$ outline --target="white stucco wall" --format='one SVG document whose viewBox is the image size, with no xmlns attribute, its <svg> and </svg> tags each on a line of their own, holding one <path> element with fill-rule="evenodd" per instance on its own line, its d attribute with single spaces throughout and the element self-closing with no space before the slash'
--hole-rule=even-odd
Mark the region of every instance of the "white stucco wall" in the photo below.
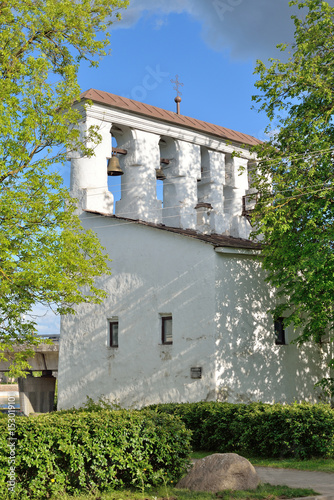
<svg viewBox="0 0 334 500">
<path fill-rule="evenodd" d="M 272 315 L 266 312 L 273 306 L 273 295 L 264 280 L 265 276 L 258 258 L 241 254 L 216 253 L 216 326 L 217 330 L 216 349 L 217 400 L 237 403 L 241 402 L 260 401 L 269 403 L 302 401 L 317 402 L 319 393 L 314 389 L 314 384 L 325 375 L 326 345 L 323 350 L 311 344 L 300 347 L 290 342 L 297 336 L 290 325 L 286 330 L 286 345 L 275 345 L 274 325 Z"/>
<path fill-rule="evenodd" d="M 94 399 L 104 396 L 124 407 L 139 407 L 158 402 L 179 402 L 209 400 L 240 402 L 260 401 L 269 402 L 318 401 L 314 385 L 325 373 L 325 352 L 314 346 L 298 347 L 290 342 L 296 334 L 290 327 L 286 330 L 287 345 L 275 345 L 273 320 L 268 311 L 272 305 L 273 297 L 265 281 L 259 258 L 233 249 L 214 250 L 213 246 L 198 240 L 119 219 L 89 214 L 84 216 L 85 225 L 94 229 L 113 260 L 111 264 L 112 275 L 99 283 L 109 294 L 102 305 L 83 305 L 78 308 L 78 315 L 62 317 L 59 363 L 59 409 L 83 405 L 88 395 Z M 173 318 L 173 345 L 161 345 L 161 314 L 171 314 Z M 119 348 L 108 347 L 108 321 L 116 317 L 119 323 Z M 202 367 L 202 380 L 191 379 L 190 367 Z"/>
<path fill-rule="evenodd" d="M 113 260 L 111 264 L 112 276 L 100 283 L 108 292 L 108 297 L 101 306 L 85 305 L 79 307 L 77 316 L 62 317 L 58 386 L 59 394 L 59 408 L 67 408 L 80 405 L 86 401 L 86 395 L 95 399 L 103 395 L 126 407 L 138 407 L 157 402 L 215 400 L 215 289 L 213 285 L 215 277 L 215 253 L 212 245 L 165 231 L 113 219 L 88 214 L 86 218 L 86 225 L 94 229 Z M 171 313 L 173 318 L 173 345 L 161 345 L 160 313 Z M 107 348 L 108 320 L 117 316 L 119 323 L 119 348 Z M 191 379 L 190 367 L 202 367 L 202 379 Z"/>
</svg>

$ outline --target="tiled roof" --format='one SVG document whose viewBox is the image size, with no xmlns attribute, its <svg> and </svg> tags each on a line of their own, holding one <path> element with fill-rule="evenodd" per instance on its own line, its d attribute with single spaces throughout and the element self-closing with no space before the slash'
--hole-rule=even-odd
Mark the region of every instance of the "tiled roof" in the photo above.
<svg viewBox="0 0 334 500">
<path fill-rule="evenodd" d="M 171 123 L 175 125 L 203 132 L 204 133 L 216 136 L 222 139 L 226 139 L 238 143 L 252 146 L 261 143 L 261 141 L 252 136 L 223 127 L 185 116 L 150 105 L 102 91 L 90 89 L 80 95 L 82 99 L 89 99 L 95 102 L 126 111 L 138 114 L 165 122 Z"/>
<path fill-rule="evenodd" d="M 162 230 L 197 239 L 211 244 L 215 247 L 225 247 L 245 249 L 260 250 L 262 245 L 246 239 L 237 238 L 230 236 L 215 234 L 204 234 L 188 229 L 184 229 L 167 226 L 163 224 L 156 224 L 149 222 L 112 215 L 104 214 L 100 212 L 88 210 L 85 210 L 86 213 L 96 214 L 117 220 L 124 221 L 127 223 L 142 225 L 157 229 Z"/>
</svg>

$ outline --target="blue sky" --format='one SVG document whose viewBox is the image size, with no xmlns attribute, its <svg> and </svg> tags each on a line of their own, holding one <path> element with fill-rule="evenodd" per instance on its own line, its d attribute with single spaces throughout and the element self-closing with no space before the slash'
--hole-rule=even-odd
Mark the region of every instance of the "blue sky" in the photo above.
<svg viewBox="0 0 334 500">
<path fill-rule="evenodd" d="M 132 0 L 121 21 L 114 24 L 111 33 L 111 55 L 102 60 L 98 68 L 90 68 L 87 64 L 82 66 L 79 72 L 79 83 L 83 91 L 94 88 L 130 98 L 169 110 L 175 111 L 174 97 L 176 93 L 171 82 L 177 73 L 183 85 L 182 91 L 181 113 L 199 119 L 253 135 L 264 140 L 264 130 L 267 124 L 266 116 L 251 109 L 252 105 L 251 97 L 256 91 L 254 84 L 257 78 L 253 75 L 256 58 L 266 62 L 269 57 L 280 57 L 279 52 L 275 49 L 276 43 L 293 41 L 293 24 L 289 17 L 296 9 L 289 8 L 287 0 Z M 38 318 L 39 334 L 59 333 L 59 319 L 49 313 Z M 69 183 L 69 164 L 63 171 L 65 185 Z"/>
</svg>

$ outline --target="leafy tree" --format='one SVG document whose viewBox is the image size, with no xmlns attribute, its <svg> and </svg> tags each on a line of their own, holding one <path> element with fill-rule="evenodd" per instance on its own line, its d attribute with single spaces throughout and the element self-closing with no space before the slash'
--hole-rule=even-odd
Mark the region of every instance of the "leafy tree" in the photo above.
<svg viewBox="0 0 334 500">
<path fill-rule="evenodd" d="M 291 322 L 302 329 L 297 341 L 301 343 L 310 340 L 320 344 L 325 337 L 333 336 L 334 260 L 334 202 L 333 183 L 334 165 L 333 161 L 334 129 L 333 119 L 334 107 L 334 9 L 328 2 L 319 0 L 292 0 L 290 6 L 297 5 L 303 16 L 292 16 L 295 26 L 295 40 L 286 62 L 271 59 L 269 67 L 258 61 L 255 72 L 260 76 L 256 84 L 262 94 L 252 97 L 266 113 L 271 122 L 266 131 L 270 132 L 270 140 L 256 149 L 259 160 L 258 170 L 254 175 L 254 186 L 259 190 L 259 197 L 252 217 L 256 235 L 263 235 L 263 264 L 268 273 L 269 282 L 276 287 L 280 300 L 273 312 L 276 317 L 284 316 L 286 325 Z M 281 51 L 287 51 L 287 45 L 280 45 Z"/>
<path fill-rule="evenodd" d="M 11 350 L 14 344 L 23 344 L 26 348 L 23 353 L 18 354 L 13 365 L 13 374 L 26 366 L 25 360 L 32 346 L 39 342 L 34 319 L 30 313 L 35 304 L 49 305 L 58 313 L 72 313 L 74 304 L 101 301 L 105 294 L 94 285 L 95 278 L 109 272 L 108 261 L 95 235 L 89 231 L 84 231 L 75 212 L 75 204 L 62 184 L 61 176 L 56 172 L 56 165 L 65 162 L 68 149 L 80 150 L 84 155 L 92 155 L 95 150 L 87 145 L 99 140 L 98 130 L 91 129 L 86 144 L 79 144 L 78 130 L 75 126 L 80 118 L 80 114 L 71 108 L 71 104 L 80 97 L 77 75 L 80 63 L 85 60 L 96 67 L 100 58 L 105 55 L 109 39 L 108 27 L 119 17 L 119 10 L 128 3 L 123 0 L 0 0 L 0 187 L 0 351 Z"/>
</svg>

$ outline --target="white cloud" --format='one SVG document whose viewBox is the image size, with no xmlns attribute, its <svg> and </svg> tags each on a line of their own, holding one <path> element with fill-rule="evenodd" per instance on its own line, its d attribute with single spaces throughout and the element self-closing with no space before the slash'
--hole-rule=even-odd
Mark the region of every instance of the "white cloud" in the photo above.
<svg viewBox="0 0 334 500">
<path fill-rule="evenodd" d="M 122 14 L 123 20 L 117 27 L 131 27 L 144 13 L 155 14 L 162 14 L 187 12 L 202 23 L 202 34 L 205 41 L 216 50 L 223 50 L 227 48 L 231 51 L 232 57 L 240 59 L 248 58 L 265 60 L 270 57 L 277 57 L 278 53 L 275 48 L 278 43 L 291 43 L 293 39 L 294 27 L 291 17 L 292 13 L 301 12 L 295 7 L 289 7 L 289 0 L 168 0 L 132 0 L 128 9 Z M 331 5 L 334 0 L 328 1 Z"/>
<path fill-rule="evenodd" d="M 203 37 L 208 44 L 217 50 L 230 48 L 233 57 L 241 58 L 270 56 L 273 48 L 278 43 L 293 40 L 293 25 L 290 19 L 292 9 L 288 7 L 289 0 L 171 0 L 167 2 L 163 0 L 132 0 L 130 7 L 122 14 L 123 20 L 117 27 L 131 27 L 144 13 L 155 14 L 164 14 L 174 12 L 187 12 L 202 23 L 202 31 Z"/>
</svg>

